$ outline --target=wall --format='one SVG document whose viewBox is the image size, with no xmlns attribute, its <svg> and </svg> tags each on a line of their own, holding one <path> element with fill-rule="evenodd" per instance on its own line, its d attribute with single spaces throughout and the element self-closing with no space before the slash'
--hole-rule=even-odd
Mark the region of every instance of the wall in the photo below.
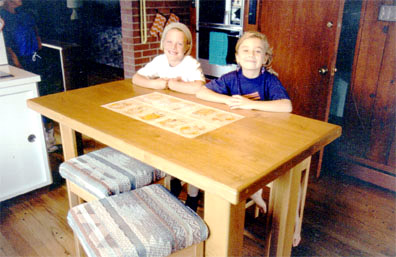
<svg viewBox="0 0 396 257">
<path fill-rule="evenodd" d="M 149 32 L 155 18 L 157 11 L 169 18 L 170 13 L 174 13 L 180 18 L 180 22 L 190 25 L 190 12 L 191 0 L 169 0 L 165 1 L 153 0 L 146 0 L 147 26 L 147 43 L 143 44 L 141 43 L 140 30 L 140 0 L 120 0 L 121 11 L 122 33 L 123 56 L 124 68 L 124 78 L 131 78 L 136 71 L 142 67 L 156 56 L 162 52 L 159 49 L 161 39 L 151 36 Z"/>
</svg>

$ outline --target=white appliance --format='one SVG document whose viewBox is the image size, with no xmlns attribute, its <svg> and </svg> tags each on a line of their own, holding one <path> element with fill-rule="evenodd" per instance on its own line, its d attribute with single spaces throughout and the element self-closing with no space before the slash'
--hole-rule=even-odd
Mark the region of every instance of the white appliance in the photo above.
<svg viewBox="0 0 396 257">
<path fill-rule="evenodd" d="M 228 72 L 235 70 L 237 66 L 235 59 L 235 46 L 243 31 L 244 0 L 220 0 L 216 1 L 210 0 L 198 0 L 196 3 L 196 7 L 198 11 L 197 16 L 197 38 L 197 58 L 201 65 L 205 75 L 211 77 L 219 77 Z M 227 35 L 227 49 L 226 63 L 221 65 L 212 63 L 210 61 L 210 36 L 211 32 L 220 32 Z"/>
<path fill-rule="evenodd" d="M 38 96 L 37 84 L 40 80 L 40 76 L 9 65 L 7 63 L 6 51 L 2 33 L 0 33 L 0 74 L 7 74 L 0 78 L 0 115 L 1 119 L 0 134 L 0 202 L 30 191 L 34 190 L 52 183 L 52 178 L 50 170 L 44 136 L 44 132 L 41 115 L 27 107 L 26 100 Z"/>
</svg>

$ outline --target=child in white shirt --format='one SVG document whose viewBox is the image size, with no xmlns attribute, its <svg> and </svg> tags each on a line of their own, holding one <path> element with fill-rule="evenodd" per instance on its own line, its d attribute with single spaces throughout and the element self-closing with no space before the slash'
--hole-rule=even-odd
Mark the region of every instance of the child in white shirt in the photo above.
<svg viewBox="0 0 396 257">
<path fill-rule="evenodd" d="M 181 23 L 172 23 L 165 27 L 162 35 L 160 49 L 164 51 L 164 53 L 156 57 L 137 72 L 132 79 L 133 84 L 154 89 L 164 89 L 168 88 L 175 91 L 190 94 L 195 94 L 205 83 L 205 79 L 200 64 L 197 60 L 190 56 L 192 45 L 192 38 L 191 33 L 187 26 Z"/>
<path fill-rule="evenodd" d="M 132 79 L 133 84 L 154 89 L 167 89 L 189 94 L 195 94 L 205 83 L 205 78 L 199 62 L 190 55 L 192 47 L 192 36 L 190 31 L 186 25 L 177 22 L 172 23 L 165 27 L 161 39 L 160 48 L 164 53 L 156 57 L 137 72 Z M 199 189 L 188 184 L 188 195 L 186 205 L 196 212 L 198 205 L 198 197 Z M 171 192 L 177 197 L 182 189 L 180 180 L 172 177 L 171 184 Z"/>
</svg>

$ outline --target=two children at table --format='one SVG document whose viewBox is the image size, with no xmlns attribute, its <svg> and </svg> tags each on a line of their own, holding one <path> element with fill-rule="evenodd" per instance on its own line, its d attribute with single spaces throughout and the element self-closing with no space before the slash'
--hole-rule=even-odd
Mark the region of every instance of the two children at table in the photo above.
<svg viewBox="0 0 396 257">
<path fill-rule="evenodd" d="M 226 74 L 215 80 L 211 81 L 204 86 L 205 79 L 199 62 L 190 56 L 192 41 L 191 31 L 182 23 L 171 23 L 164 30 L 161 40 L 161 49 L 165 53 L 156 57 L 134 75 L 132 80 L 134 84 L 155 89 L 164 89 L 168 88 L 172 90 L 195 95 L 199 98 L 209 101 L 224 103 L 232 108 L 249 109 L 277 112 L 292 112 L 292 105 L 287 93 L 271 67 L 272 57 L 272 50 L 265 36 L 258 32 L 246 32 L 238 41 L 236 47 L 236 60 L 241 68 L 235 71 Z M 187 205 L 196 211 L 198 202 L 198 189 L 189 184 L 188 191 Z M 266 213 L 266 203 L 262 199 L 262 189 L 250 196 L 262 210 Z M 181 189 L 180 181 L 176 179 L 171 179 L 171 190 L 177 197 Z"/>
</svg>

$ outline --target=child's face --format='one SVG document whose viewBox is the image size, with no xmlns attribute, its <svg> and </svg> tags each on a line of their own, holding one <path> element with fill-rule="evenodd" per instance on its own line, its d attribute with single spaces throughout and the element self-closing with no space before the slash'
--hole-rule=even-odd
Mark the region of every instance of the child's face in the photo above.
<svg viewBox="0 0 396 257">
<path fill-rule="evenodd" d="M 177 29 L 171 29 L 166 35 L 164 42 L 163 41 L 164 52 L 167 57 L 168 61 L 171 66 L 175 66 L 180 63 L 183 59 L 186 51 L 187 45 L 186 38 L 183 32 Z"/>
<path fill-rule="evenodd" d="M 263 65 L 263 64 L 267 62 L 268 58 L 265 47 L 262 41 L 258 38 L 248 38 L 242 42 L 236 54 L 236 60 L 243 70 L 255 70 L 260 71 Z"/>
</svg>

